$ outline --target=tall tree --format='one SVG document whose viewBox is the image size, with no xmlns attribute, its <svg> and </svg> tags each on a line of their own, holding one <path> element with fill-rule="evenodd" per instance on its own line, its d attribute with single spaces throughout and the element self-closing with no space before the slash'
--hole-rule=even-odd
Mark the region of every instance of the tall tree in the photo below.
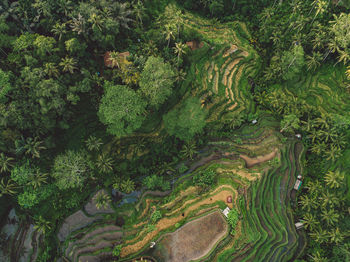
<svg viewBox="0 0 350 262">
<path fill-rule="evenodd" d="M 4 195 L 12 195 L 16 193 L 16 186 L 11 179 L 9 179 L 5 182 L 4 178 L 2 178 L 0 182 L 0 197 Z"/>
<path fill-rule="evenodd" d="M 183 42 L 177 42 L 179 43 L 175 43 L 175 47 L 173 48 L 175 53 L 176 55 L 177 53 L 177 62 L 179 66 L 179 61 L 181 56 L 184 54 L 186 54 L 187 45 L 182 43 Z"/>
<path fill-rule="evenodd" d="M 327 224 L 328 225 L 332 225 L 336 224 L 339 220 L 339 214 L 333 209 L 324 209 L 321 214 L 322 220 L 324 220 Z"/>
<path fill-rule="evenodd" d="M 101 153 L 103 154 L 98 155 L 96 162 L 96 164 L 99 170 L 103 173 L 108 173 L 112 171 L 113 169 L 113 159 L 106 154 L 105 153 Z"/>
<path fill-rule="evenodd" d="M 330 38 L 328 46 L 332 49 L 333 52 L 337 51 L 339 56 L 337 61 L 345 63 L 346 64 L 350 57 L 350 48 L 349 50 L 350 42 L 350 14 L 342 13 L 341 12 L 338 16 L 334 14 L 334 20 L 330 21 L 330 25 L 329 29 L 331 37 Z"/>
<path fill-rule="evenodd" d="M 90 175 L 89 173 L 91 169 L 91 164 L 89 160 L 85 151 L 76 151 L 68 150 L 64 154 L 58 155 L 55 159 L 53 169 L 51 174 L 56 180 L 57 186 L 61 189 L 79 188 L 83 186 L 85 182 Z"/>
<path fill-rule="evenodd" d="M 76 65 L 77 63 L 74 58 L 64 57 L 66 58 L 62 58 L 61 62 L 58 64 L 62 67 L 62 71 L 65 72 L 71 72 L 69 73 L 73 74 L 75 69 L 77 69 Z"/>
<path fill-rule="evenodd" d="M 94 196 L 93 200 L 95 203 L 97 209 L 104 209 L 108 208 L 108 207 L 111 202 L 111 198 L 106 192 L 102 191 L 100 191 Z"/>
<path fill-rule="evenodd" d="M 300 128 L 300 121 L 298 117 L 294 114 L 284 115 L 282 122 L 281 120 L 281 128 L 280 132 L 290 132 L 294 131 L 299 128 Z"/>
<path fill-rule="evenodd" d="M 24 147 L 24 151 L 26 155 L 30 155 L 33 158 L 40 158 L 40 151 L 46 149 L 46 147 L 42 145 L 43 143 L 44 142 L 38 139 L 40 138 L 36 137 L 34 139 L 30 137 L 29 136 L 26 140 Z"/>
<path fill-rule="evenodd" d="M 140 91 L 148 100 L 150 105 L 156 107 L 160 106 L 172 92 L 172 87 L 175 80 L 175 74 L 169 64 L 165 62 L 162 58 L 150 56 L 147 60 L 144 68 L 141 74 L 140 82 L 139 83 L 140 87 Z"/>
<path fill-rule="evenodd" d="M 13 166 L 13 164 L 14 158 L 6 156 L 2 151 L 0 154 L 0 172 L 2 172 L 2 173 L 10 171 L 10 170 Z"/>
<path fill-rule="evenodd" d="M 326 173 L 325 178 L 324 178 L 327 185 L 331 187 L 329 188 L 338 188 L 343 184 L 345 176 L 344 177 L 344 173 L 342 173 L 338 170 L 334 171 L 330 171 Z"/>
<path fill-rule="evenodd" d="M 134 90 L 130 89 L 126 86 L 119 85 L 115 85 L 110 82 L 105 82 L 104 87 L 105 93 L 101 100 L 101 103 L 99 108 L 98 115 L 102 123 L 106 124 L 108 132 L 119 137 L 125 135 L 130 134 L 136 130 L 140 127 L 144 119 L 144 115 L 146 103 L 142 99 Z"/>
<path fill-rule="evenodd" d="M 163 118 L 165 127 L 170 135 L 174 135 L 179 138 L 189 142 L 193 138 L 195 134 L 201 133 L 205 125 L 205 120 L 207 113 L 201 106 L 200 101 L 196 98 L 187 98 L 183 103 L 172 110 L 167 114 Z"/>
<path fill-rule="evenodd" d="M 314 215 L 310 213 L 306 213 L 303 217 L 303 221 L 306 229 L 308 229 L 312 231 L 316 228 L 315 227 L 319 224 L 319 220 L 318 222 L 317 219 Z"/>
</svg>

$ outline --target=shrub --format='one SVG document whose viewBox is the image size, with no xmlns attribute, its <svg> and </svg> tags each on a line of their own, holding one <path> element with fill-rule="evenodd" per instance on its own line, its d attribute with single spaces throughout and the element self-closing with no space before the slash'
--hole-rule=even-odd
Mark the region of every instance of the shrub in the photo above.
<svg viewBox="0 0 350 262">
<path fill-rule="evenodd" d="M 162 215 L 160 211 L 158 210 L 157 210 L 153 212 L 150 219 L 151 219 L 151 222 L 154 223 L 158 221 L 158 220 L 162 218 Z"/>
<path fill-rule="evenodd" d="M 183 163 L 181 163 L 178 169 L 178 172 L 181 174 L 186 172 L 189 168 Z"/>
<path fill-rule="evenodd" d="M 164 191 L 168 190 L 170 189 L 170 185 L 169 181 L 165 181 L 164 178 L 156 175 L 146 177 L 143 181 L 143 185 L 147 188 L 151 190 L 155 190 L 158 189 Z"/>
<path fill-rule="evenodd" d="M 86 151 L 73 151 L 69 150 L 64 154 L 57 156 L 55 160 L 52 175 L 56 180 L 57 185 L 61 190 L 73 188 L 77 188 L 82 187 L 85 182 L 87 177 L 89 176 L 89 172 L 91 168 L 91 164 L 88 159 Z"/>
<path fill-rule="evenodd" d="M 193 183 L 198 186 L 203 187 L 207 187 L 211 185 L 215 182 L 216 174 L 213 170 L 206 170 L 196 174 L 193 178 Z"/>
<path fill-rule="evenodd" d="M 115 246 L 114 247 L 112 253 L 112 255 L 118 257 L 120 254 L 122 249 L 122 245 L 120 244 Z"/>
<path fill-rule="evenodd" d="M 229 213 L 227 218 L 228 222 L 231 227 L 231 229 L 230 234 L 233 235 L 235 234 L 235 230 L 238 220 L 238 211 L 236 209 L 232 209 Z"/>
</svg>

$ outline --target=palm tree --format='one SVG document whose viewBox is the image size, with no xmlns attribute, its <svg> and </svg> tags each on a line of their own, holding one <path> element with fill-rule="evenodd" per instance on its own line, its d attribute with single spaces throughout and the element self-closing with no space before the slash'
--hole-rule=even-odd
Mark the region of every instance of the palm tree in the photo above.
<svg viewBox="0 0 350 262">
<path fill-rule="evenodd" d="M 137 139 L 135 144 L 134 147 L 134 156 L 137 156 L 138 153 L 145 149 L 146 145 L 146 143 L 145 138 L 141 137 Z"/>
<path fill-rule="evenodd" d="M 321 215 L 322 220 L 324 220 L 327 224 L 328 225 L 333 225 L 339 221 L 339 214 L 333 209 L 323 209 Z"/>
<path fill-rule="evenodd" d="M 179 66 L 179 61 L 180 57 L 184 54 L 186 54 L 186 51 L 187 45 L 182 43 L 183 42 L 178 42 L 180 43 L 175 43 L 175 47 L 173 47 L 175 54 L 177 54 L 177 62 Z"/>
<path fill-rule="evenodd" d="M 16 193 L 15 188 L 16 190 L 16 187 L 14 183 L 13 183 L 11 179 L 7 180 L 7 182 L 4 182 L 4 178 L 2 178 L 0 184 L 0 197 L 4 195 L 12 195 Z"/>
<path fill-rule="evenodd" d="M 37 220 L 35 222 L 34 229 L 38 231 L 37 232 L 45 234 L 49 231 L 50 231 L 52 227 L 51 226 L 51 222 L 50 222 L 46 220 L 41 216 L 39 216 Z"/>
<path fill-rule="evenodd" d="M 348 64 L 346 63 L 350 60 L 350 56 L 348 52 L 341 50 L 339 50 L 338 62 L 342 62 L 342 60 L 344 64 Z"/>
<path fill-rule="evenodd" d="M 170 44 L 170 42 L 171 39 L 175 39 L 175 34 L 174 34 L 176 30 L 173 25 L 167 24 L 166 23 L 164 32 L 165 38 L 168 41 L 167 46 L 168 48 Z"/>
<path fill-rule="evenodd" d="M 189 159 L 193 160 L 193 156 L 198 153 L 196 150 L 196 146 L 194 142 L 190 142 L 185 144 L 180 152 L 182 154 L 183 158 L 191 158 Z"/>
<path fill-rule="evenodd" d="M 0 154 L 0 172 L 6 172 L 10 171 L 10 170 L 13 166 L 12 160 L 13 162 L 14 158 L 11 157 L 7 157 L 3 152 L 1 153 Z"/>
<path fill-rule="evenodd" d="M 175 80 L 176 82 L 180 82 L 184 80 L 185 80 L 186 74 L 186 72 L 182 69 L 179 70 L 178 68 L 175 72 Z"/>
<path fill-rule="evenodd" d="M 33 159 L 34 158 L 40 158 L 40 151 L 46 149 L 46 147 L 44 146 L 42 146 L 43 141 L 40 141 L 38 137 L 32 138 L 30 137 L 26 139 L 26 142 L 23 148 L 26 155 L 31 155 Z"/>
<path fill-rule="evenodd" d="M 74 58 L 64 57 L 66 58 L 62 58 L 60 63 L 59 64 L 62 68 L 63 72 L 70 72 L 72 75 L 75 69 L 77 69 L 76 65 L 77 63 Z"/>
<path fill-rule="evenodd" d="M 101 145 L 103 144 L 101 139 L 99 138 L 94 137 L 96 136 L 91 135 L 85 142 L 87 147 L 89 151 L 94 151 L 94 150 L 98 151 Z"/>
<path fill-rule="evenodd" d="M 326 159 L 329 160 L 335 161 L 335 159 L 341 156 L 341 151 L 342 151 L 340 147 L 336 145 L 332 144 L 331 144 L 330 148 L 327 150 L 325 152 Z"/>
<path fill-rule="evenodd" d="M 270 7 L 266 7 L 268 8 L 264 8 L 260 15 L 260 20 L 264 21 L 264 24 L 271 19 L 274 14 L 274 8 Z"/>
<path fill-rule="evenodd" d="M 318 142 L 320 141 L 316 142 L 315 142 L 312 144 L 311 151 L 312 152 L 318 155 L 319 155 L 325 152 L 327 148 L 327 145 L 323 142 Z"/>
<path fill-rule="evenodd" d="M 311 208 L 317 208 L 318 204 L 315 198 L 313 197 L 309 197 L 308 195 L 304 195 L 302 196 L 301 197 L 299 203 L 302 207 L 303 210 L 307 210 L 307 212 L 310 212 Z"/>
<path fill-rule="evenodd" d="M 306 55 L 306 64 L 309 71 L 313 71 L 318 68 L 321 64 L 320 61 L 322 60 L 322 56 L 321 53 L 317 52 L 313 52 L 311 56 Z"/>
<path fill-rule="evenodd" d="M 129 4 L 128 2 L 122 3 L 114 1 L 110 4 L 108 1 L 108 6 L 106 6 L 107 12 L 108 12 L 108 16 L 113 17 L 113 19 L 117 21 L 121 26 L 127 29 L 131 29 L 130 28 L 128 24 L 134 21 L 133 19 L 128 16 L 131 16 L 133 14 L 133 10 L 129 9 Z"/>
<path fill-rule="evenodd" d="M 308 191 L 311 195 L 318 196 L 320 192 L 321 192 L 323 188 L 321 184 L 318 180 L 314 181 L 311 181 L 307 182 L 306 187 L 308 190 Z"/>
<path fill-rule="evenodd" d="M 122 59 L 123 60 L 119 53 L 120 52 L 115 51 L 111 51 L 113 52 L 110 52 L 108 60 L 109 61 L 111 62 L 111 67 L 115 67 L 120 68 L 121 66 L 122 61 L 123 63 Z"/>
<path fill-rule="evenodd" d="M 345 238 L 344 233 L 340 232 L 339 228 L 333 228 L 329 233 L 329 237 L 331 241 L 332 242 L 336 244 L 343 242 L 344 238 Z"/>
<path fill-rule="evenodd" d="M 47 183 L 48 175 L 47 173 L 41 173 L 37 168 L 36 172 L 32 173 L 31 176 L 30 182 L 27 184 L 30 185 L 35 189 L 39 188 L 41 185 Z"/>
<path fill-rule="evenodd" d="M 310 255 L 311 261 L 316 262 L 326 262 L 330 261 L 325 257 L 322 257 L 320 253 L 318 252 L 320 251 L 316 251 L 316 253 L 311 256 Z"/>
<path fill-rule="evenodd" d="M 334 171 L 336 172 L 330 171 L 325 175 L 325 178 L 324 178 L 327 185 L 331 187 L 329 188 L 338 188 L 343 184 L 345 176 L 344 177 L 344 173 L 342 173 L 338 170 Z"/>
<path fill-rule="evenodd" d="M 324 13 L 326 9 L 326 5 L 328 5 L 326 1 L 320 0 L 314 0 L 314 5 L 316 5 L 316 10 L 315 15 L 311 23 L 312 24 L 315 18 L 320 14 Z"/>
<path fill-rule="evenodd" d="M 310 233 L 309 235 L 313 238 L 316 242 L 321 244 L 327 242 L 328 240 L 328 236 L 327 231 L 322 229 L 321 227 L 320 229 Z"/>
<path fill-rule="evenodd" d="M 91 13 L 89 18 L 88 21 L 89 22 L 92 24 L 92 29 L 93 29 L 97 28 L 100 32 L 101 31 L 104 23 L 104 20 L 102 16 L 95 13 Z"/>
<path fill-rule="evenodd" d="M 347 80 L 348 79 L 350 79 L 350 66 L 347 66 L 347 69 L 345 73 L 346 73 Z"/>
<path fill-rule="evenodd" d="M 161 175 L 170 172 L 168 171 L 172 172 L 175 172 L 175 170 L 172 166 L 172 163 L 166 162 L 164 162 L 159 169 L 157 173 L 157 174 Z"/>
<path fill-rule="evenodd" d="M 85 18 L 79 13 L 77 17 L 78 18 L 73 17 L 71 22 L 70 26 L 73 32 L 77 32 L 79 34 L 77 35 L 84 34 L 85 32 Z"/>
<path fill-rule="evenodd" d="M 104 209 L 108 208 L 109 205 L 111 201 L 111 199 L 110 195 L 106 194 L 104 191 L 100 191 L 94 196 L 93 200 L 95 203 L 97 209 Z"/>
<path fill-rule="evenodd" d="M 328 206 L 329 205 L 330 207 L 334 207 L 334 206 L 339 204 L 340 200 L 335 194 L 331 193 L 327 190 L 322 193 L 322 195 L 318 198 L 322 201 L 321 206 L 324 207 Z"/>
<path fill-rule="evenodd" d="M 106 154 L 105 153 L 101 153 L 103 154 L 98 155 L 97 159 L 97 163 L 96 163 L 98 168 L 104 173 L 108 173 L 112 171 L 113 169 L 113 159 Z"/>
<path fill-rule="evenodd" d="M 143 23 L 143 22 L 142 18 L 146 9 L 145 8 L 142 1 L 141 0 L 137 0 L 132 6 L 134 7 L 134 13 L 136 17 L 136 21 L 137 19 L 139 26 L 140 24 L 142 29 Z"/>
<path fill-rule="evenodd" d="M 44 68 L 44 72 L 50 77 L 56 77 L 56 79 L 59 75 L 59 72 L 57 68 L 54 63 L 45 63 Z"/>
<path fill-rule="evenodd" d="M 61 40 L 62 36 L 67 33 L 66 28 L 66 23 L 62 23 L 62 24 L 58 22 L 53 26 L 53 27 L 51 31 L 54 35 L 58 36 L 58 39 Z"/>
<path fill-rule="evenodd" d="M 313 230 L 317 224 L 318 224 L 320 223 L 316 220 L 315 216 L 310 213 L 306 213 L 303 218 L 303 220 L 305 228 L 310 230 L 313 231 Z"/>
<path fill-rule="evenodd" d="M 124 193 L 128 194 L 135 190 L 135 183 L 129 178 L 127 179 L 122 181 L 120 185 L 120 190 Z"/>
</svg>

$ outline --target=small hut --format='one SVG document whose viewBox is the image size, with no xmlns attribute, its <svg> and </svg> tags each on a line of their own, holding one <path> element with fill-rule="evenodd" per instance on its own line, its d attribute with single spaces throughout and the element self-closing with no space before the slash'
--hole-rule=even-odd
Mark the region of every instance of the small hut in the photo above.
<svg viewBox="0 0 350 262">
<path fill-rule="evenodd" d="M 232 196 L 228 196 L 227 199 L 227 203 L 232 203 Z"/>
<path fill-rule="evenodd" d="M 299 190 L 300 186 L 301 186 L 302 182 L 301 180 L 297 179 L 295 183 L 294 188 L 295 190 Z"/>
<path fill-rule="evenodd" d="M 304 224 L 302 222 L 298 222 L 294 224 L 296 225 L 295 226 L 298 231 L 300 229 L 303 228 Z"/>
<path fill-rule="evenodd" d="M 192 51 L 198 49 L 198 48 L 202 48 L 204 45 L 204 43 L 202 42 L 199 43 L 198 41 L 194 40 L 192 41 L 186 42 L 186 44 Z"/>
<path fill-rule="evenodd" d="M 231 211 L 229 207 L 226 207 L 222 212 L 226 218 L 227 217 L 228 217 L 229 212 Z"/>
</svg>

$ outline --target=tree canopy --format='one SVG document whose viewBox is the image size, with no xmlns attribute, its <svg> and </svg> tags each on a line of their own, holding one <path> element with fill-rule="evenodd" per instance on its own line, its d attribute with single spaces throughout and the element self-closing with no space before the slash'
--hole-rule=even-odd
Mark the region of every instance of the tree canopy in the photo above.
<svg viewBox="0 0 350 262">
<path fill-rule="evenodd" d="M 107 125 L 108 132 L 112 134 L 120 137 L 125 135 L 130 134 L 139 128 L 145 118 L 144 114 L 145 110 L 146 102 L 142 99 L 138 93 L 131 89 L 126 86 L 120 85 L 115 85 L 111 82 L 105 82 L 104 87 L 105 93 L 102 98 L 98 113 L 100 119 L 103 123 Z"/>
<path fill-rule="evenodd" d="M 157 107 L 161 105 L 172 93 L 172 89 L 175 79 L 175 75 L 170 65 L 164 61 L 161 57 L 156 57 L 150 56 L 147 60 L 144 68 L 141 74 L 140 83 L 139 82 L 141 92 L 146 98 L 151 106 Z"/>
<path fill-rule="evenodd" d="M 163 117 L 165 126 L 169 134 L 177 137 L 181 139 L 186 141 L 190 141 L 194 136 L 202 131 L 205 125 L 205 120 L 207 113 L 202 107 L 198 99 L 194 98 L 189 98 L 177 107 L 172 110 Z"/>
</svg>

